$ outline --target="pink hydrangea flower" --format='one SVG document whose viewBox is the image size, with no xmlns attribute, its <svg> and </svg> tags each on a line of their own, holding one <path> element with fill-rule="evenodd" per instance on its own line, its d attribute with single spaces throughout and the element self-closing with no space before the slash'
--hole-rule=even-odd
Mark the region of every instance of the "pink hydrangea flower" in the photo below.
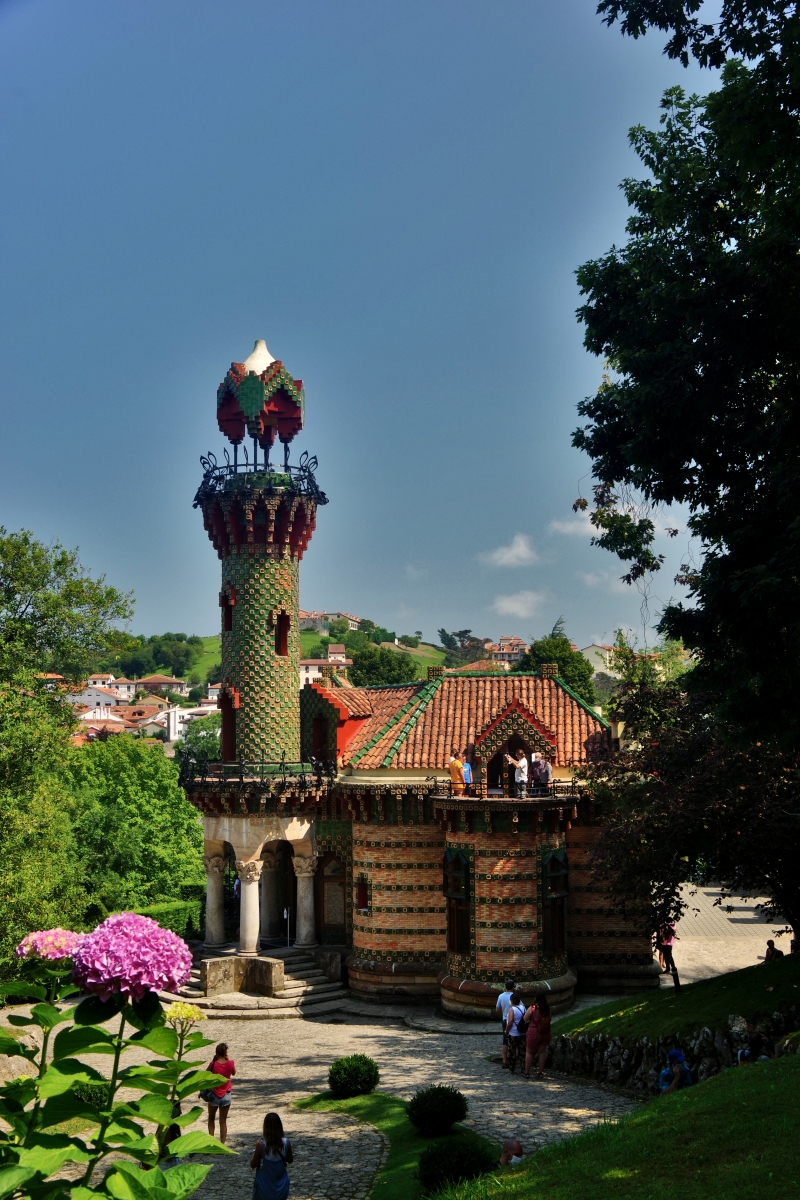
<svg viewBox="0 0 800 1200">
<path fill-rule="evenodd" d="M 175 934 L 159 926 L 157 922 L 145 916 L 124 913 L 111 916 L 85 937 L 75 952 L 72 979 L 85 990 L 97 994 L 104 1002 L 114 993 L 126 994 L 133 1000 L 139 1000 L 149 991 L 157 992 L 164 989 L 174 992 L 189 979 L 192 961 L 191 954 L 185 942 Z"/>
<path fill-rule="evenodd" d="M 27 935 L 18 945 L 15 950 L 15 955 L 19 958 L 37 957 L 49 961 L 59 961 L 69 957 L 73 957 L 76 950 L 86 935 L 61 928 L 55 928 L 50 930 L 33 932 Z"/>
</svg>

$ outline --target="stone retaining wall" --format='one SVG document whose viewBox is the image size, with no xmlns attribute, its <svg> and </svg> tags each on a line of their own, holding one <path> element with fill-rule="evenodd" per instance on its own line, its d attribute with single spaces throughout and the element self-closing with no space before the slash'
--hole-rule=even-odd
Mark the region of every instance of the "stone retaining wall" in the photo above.
<svg viewBox="0 0 800 1200">
<path fill-rule="evenodd" d="M 552 1070 L 592 1077 L 596 1080 L 640 1092 L 658 1093 L 658 1076 L 667 1064 L 669 1051 L 676 1047 L 682 1050 L 696 1082 L 700 1082 L 736 1064 L 738 1050 L 747 1046 L 747 1026 L 743 1016 L 730 1016 L 727 1028 L 713 1031 L 707 1026 L 684 1039 L 666 1036 L 654 1041 L 645 1038 L 628 1040 L 600 1035 L 595 1037 L 579 1036 L 571 1038 L 565 1035 L 554 1037 L 548 1055 L 548 1065 Z M 780 1054 L 800 1052 L 800 1039 L 785 1036 L 800 1028 L 800 1013 L 794 1005 L 753 1026 L 754 1030 L 763 1035 L 771 1053 Z"/>
</svg>

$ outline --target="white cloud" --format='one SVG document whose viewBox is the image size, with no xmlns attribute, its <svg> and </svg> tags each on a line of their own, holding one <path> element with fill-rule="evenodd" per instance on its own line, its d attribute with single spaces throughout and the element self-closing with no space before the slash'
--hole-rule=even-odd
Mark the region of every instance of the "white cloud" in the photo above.
<svg viewBox="0 0 800 1200">
<path fill-rule="evenodd" d="M 524 590 L 513 594 L 495 596 L 492 607 L 499 615 L 512 616 L 523 619 L 533 616 L 545 598 L 544 593 Z"/>
<path fill-rule="evenodd" d="M 616 594 L 631 594 L 631 587 L 623 582 L 619 577 L 609 572 L 588 572 L 578 571 L 576 575 L 587 587 L 604 590 Z"/>
<path fill-rule="evenodd" d="M 501 567 L 514 567 L 532 565 L 538 561 L 538 556 L 532 545 L 529 536 L 517 532 L 512 539 L 509 545 L 499 547 L 492 551 L 479 555 L 480 560 L 490 565 Z"/>
<path fill-rule="evenodd" d="M 573 518 L 566 520 L 554 520 L 549 523 L 549 532 L 571 536 L 590 536 L 594 532 L 587 513 L 577 515 Z"/>
</svg>

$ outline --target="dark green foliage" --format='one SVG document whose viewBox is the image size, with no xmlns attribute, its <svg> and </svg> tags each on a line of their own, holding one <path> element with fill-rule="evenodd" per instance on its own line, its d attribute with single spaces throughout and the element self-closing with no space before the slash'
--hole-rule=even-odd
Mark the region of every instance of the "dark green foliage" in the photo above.
<svg viewBox="0 0 800 1200">
<path fill-rule="evenodd" d="M 419 1158 L 418 1177 L 425 1192 L 429 1194 L 434 1193 L 446 1185 L 476 1178 L 497 1166 L 498 1156 L 496 1149 L 478 1136 L 463 1135 L 450 1141 L 446 1141 L 427 1147 Z"/>
<path fill-rule="evenodd" d="M 175 756 L 179 765 L 187 756 L 198 762 L 218 761 L 221 757 L 221 712 L 213 711 L 206 717 L 199 718 L 188 723 L 183 737 L 175 745 Z"/>
<path fill-rule="evenodd" d="M 683 565 L 676 580 L 688 588 L 690 604 L 668 604 L 659 626 L 661 633 L 694 651 L 698 661 L 689 686 L 713 697 L 724 721 L 755 742 L 777 737 L 786 748 L 800 739 L 800 710 L 792 701 L 800 668 L 800 529 L 795 501 L 800 487 L 800 410 L 798 406 L 800 274 L 797 233 L 800 205 L 800 95 L 796 82 L 800 68 L 796 31 L 782 43 L 788 26 L 776 16 L 775 44 L 751 70 L 736 60 L 725 64 L 720 89 L 702 100 L 674 87 L 664 94 L 660 130 L 632 129 L 631 141 L 648 175 L 622 184 L 632 210 L 626 243 L 578 270 L 586 348 L 609 362 L 610 372 L 596 394 L 578 405 L 584 422 L 572 441 L 591 456 L 596 484 L 591 516 L 601 544 L 629 564 L 627 579 L 636 579 L 661 567 L 655 548 L 655 508 L 669 503 L 686 505 L 689 529 L 703 544 L 699 563 Z M 764 5 L 753 4 L 743 24 L 752 34 Z M 659 5 L 670 29 L 684 5 Z M 655 5 L 636 6 L 645 25 L 654 20 Z M 729 12 L 745 7 L 731 0 Z"/>
<path fill-rule="evenodd" d="M 135 913 L 149 917 L 157 922 L 162 927 L 170 930 L 182 937 L 201 934 L 203 930 L 202 913 L 203 905 L 199 899 L 190 899 L 165 902 L 132 909 Z"/>
<path fill-rule="evenodd" d="M 371 1093 L 379 1082 L 379 1073 L 377 1065 L 373 1059 L 361 1054 L 337 1058 L 331 1065 L 328 1074 L 328 1082 L 330 1090 L 336 1098 L 341 1099 Z"/>
<path fill-rule="evenodd" d="M 355 686 L 364 686 L 382 684 L 398 684 L 410 682 L 417 678 L 417 664 L 411 656 L 375 646 L 371 646 L 354 654 L 349 677 Z"/>
<path fill-rule="evenodd" d="M 713 24 L 709 12 L 699 12 L 703 6 L 696 0 L 599 0 L 597 11 L 609 26 L 619 19 L 622 32 L 636 38 L 644 35 L 649 27 L 673 34 L 665 47 L 665 53 L 687 65 L 690 53 L 702 66 L 720 67 L 731 54 L 747 59 L 765 57 L 766 61 L 783 59 L 797 45 L 797 25 L 796 6 L 783 0 L 724 0 L 717 7 Z"/>
<path fill-rule="evenodd" d="M 27 669 L 59 673 L 73 680 L 84 678 L 97 654 L 109 653 L 122 636 L 114 627 L 116 622 L 129 619 L 133 609 L 132 597 L 106 585 L 103 577 L 92 580 L 77 559 L 77 551 L 67 551 L 57 541 L 48 547 L 35 540 L 29 531 L 10 533 L 0 525 L 0 677 L 10 679 L 17 671 Z"/>
<path fill-rule="evenodd" d="M 593 667 L 581 653 L 573 648 L 570 639 L 566 636 L 563 618 L 559 618 L 549 634 L 532 642 L 528 652 L 512 670 L 517 671 L 538 671 L 544 663 L 556 663 L 558 667 L 558 675 L 576 694 L 588 704 L 595 704 L 597 697 L 593 676 Z"/>
<path fill-rule="evenodd" d="M 396 635 L 394 631 L 390 631 L 382 627 L 367 619 L 360 621 L 359 631 L 367 634 L 369 640 L 373 643 L 378 645 L 383 642 L 394 642 Z"/>
<path fill-rule="evenodd" d="M 198 685 L 191 688 L 188 694 L 188 700 L 194 703 L 198 703 L 204 699 L 205 695 L 205 689 Z"/>
<path fill-rule="evenodd" d="M 339 644 L 343 643 L 345 638 L 350 631 L 350 623 L 344 618 L 339 618 L 330 622 L 328 628 L 328 635 L 332 641 Z"/>
<path fill-rule="evenodd" d="M 213 664 L 208 670 L 206 674 L 206 684 L 219 684 L 221 681 L 221 662 Z"/>
<path fill-rule="evenodd" d="M 79 1082 L 73 1086 L 72 1091 L 76 1097 L 98 1109 L 102 1109 L 108 1104 L 109 1094 L 109 1088 L 107 1084 L 92 1082 Z"/>
<path fill-rule="evenodd" d="M 401 635 L 398 640 L 401 644 L 411 648 L 417 648 L 419 645 L 419 638 L 411 635 Z"/>
<path fill-rule="evenodd" d="M 455 1123 L 464 1119 L 468 1111 L 468 1103 L 464 1095 L 456 1089 L 443 1085 L 434 1085 L 417 1091 L 408 1104 L 408 1113 L 409 1119 L 424 1137 L 438 1137 L 448 1132 Z"/>
</svg>

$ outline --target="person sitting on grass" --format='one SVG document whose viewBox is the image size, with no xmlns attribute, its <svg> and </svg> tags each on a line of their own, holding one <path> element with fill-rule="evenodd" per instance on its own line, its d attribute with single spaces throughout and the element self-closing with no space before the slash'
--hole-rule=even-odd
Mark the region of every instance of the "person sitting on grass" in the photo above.
<svg viewBox="0 0 800 1200">
<path fill-rule="evenodd" d="M 517 1139 L 507 1139 L 502 1145 L 502 1151 L 498 1166 L 515 1165 L 519 1164 L 522 1160 L 524 1152 L 522 1145 Z"/>
<path fill-rule="evenodd" d="M 665 1094 L 679 1090 L 692 1085 L 693 1081 L 691 1073 L 682 1051 L 676 1048 L 671 1050 L 668 1055 L 668 1065 L 661 1073 L 659 1079 L 659 1088 L 661 1093 Z"/>
<path fill-rule="evenodd" d="M 784 957 L 784 953 L 775 947 L 774 939 L 769 939 L 767 942 L 767 947 L 764 959 L 765 962 L 769 962 Z"/>
</svg>

